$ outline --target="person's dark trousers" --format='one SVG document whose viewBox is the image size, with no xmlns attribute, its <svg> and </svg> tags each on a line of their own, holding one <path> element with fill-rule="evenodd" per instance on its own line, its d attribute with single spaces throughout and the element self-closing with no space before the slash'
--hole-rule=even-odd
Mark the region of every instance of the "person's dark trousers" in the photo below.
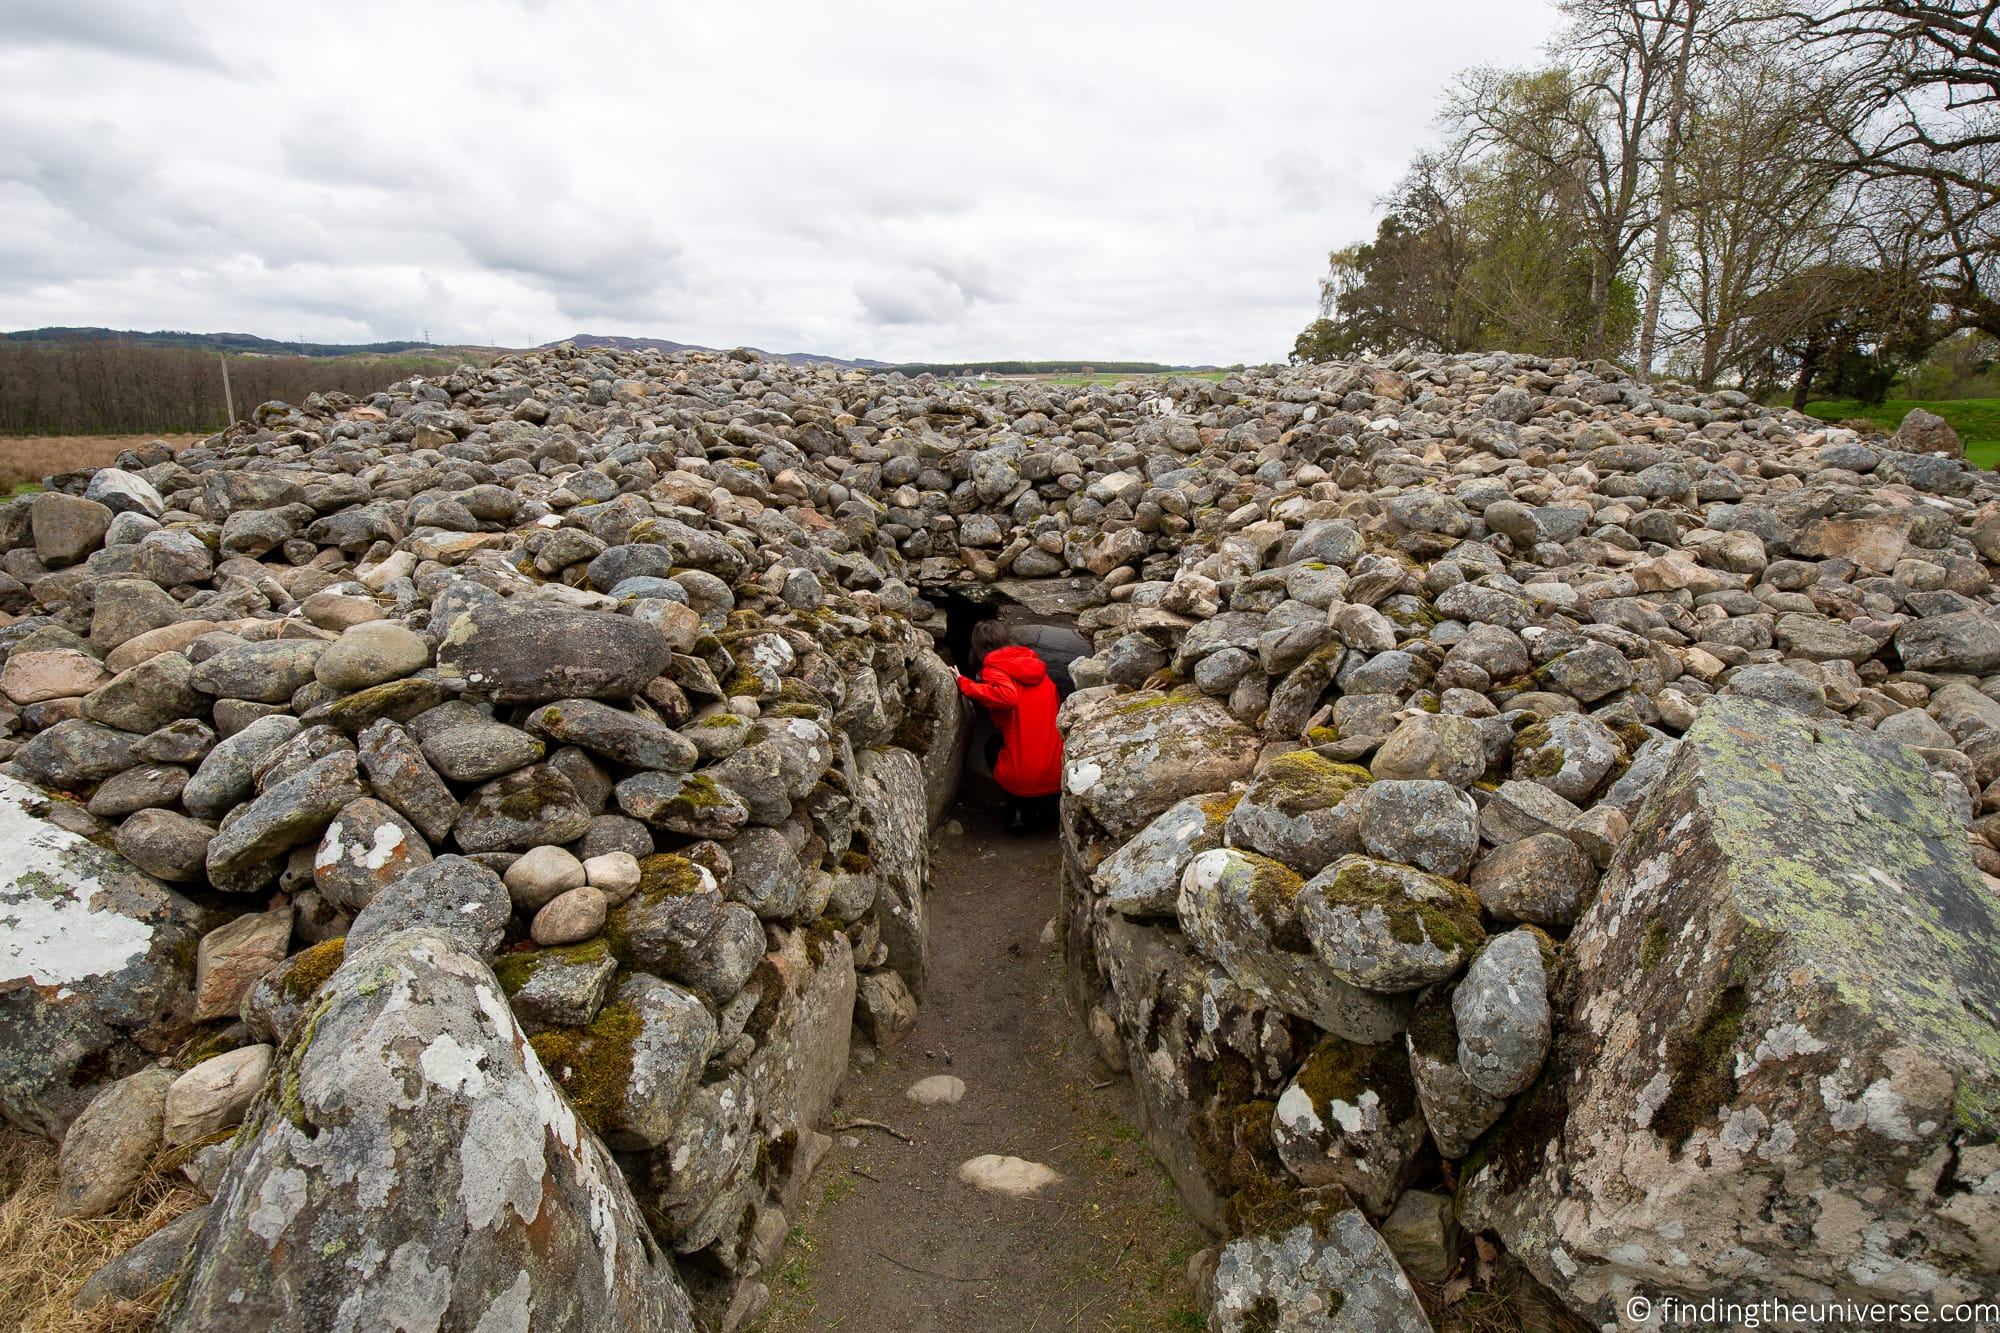
<svg viewBox="0 0 2000 1333">
<path fill-rule="evenodd" d="M 1054 825 L 1057 817 L 1057 799 L 1053 796 L 1028 798 L 1018 797 L 1003 790 L 1004 806 L 1004 828 L 1015 835 Z M 996 770 L 1004 745 L 1004 736 L 996 733 L 988 737 L 983 750 L 989 772 Z"/>
</svg>

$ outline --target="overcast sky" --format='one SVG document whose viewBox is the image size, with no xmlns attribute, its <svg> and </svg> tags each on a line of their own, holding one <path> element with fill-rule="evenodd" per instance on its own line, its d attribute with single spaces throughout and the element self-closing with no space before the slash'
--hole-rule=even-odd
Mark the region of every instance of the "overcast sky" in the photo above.
<svg viewBox="0 0 2000 1333">
<path fill-rule="evenodd" d="M 1329 0 L 1292 4 L 731 4 L 202 0 L 0 0 L 0 328 L 61 324 L 224 331 L 338 342 L 418 338 L 521 346 L 590 331 L 895 360 L 1073 356 L 1220 363 L 1279 359 L 1312 313 L 1325 251 L 1371 233 L 1373 205 L 1435 131 L 1439 94 L 1463 66 L 1529 61 L 1554 23 L 1545 0 Z"/>
</svg>

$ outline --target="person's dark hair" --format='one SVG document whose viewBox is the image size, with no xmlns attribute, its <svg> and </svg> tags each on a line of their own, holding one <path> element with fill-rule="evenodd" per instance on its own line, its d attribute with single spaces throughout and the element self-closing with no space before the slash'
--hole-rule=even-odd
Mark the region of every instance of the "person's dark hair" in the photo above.
<svg viewBox="0 0 2000 1333">
<path fill-rule="evenodd" d="M 1009 644 L 1010 636 L 1007 630 L 997 618 L 981 620 L 974 628 L 971 635 L 970 650 L 973 661 L 978 662 L 994 650 Z"/>
</svg>

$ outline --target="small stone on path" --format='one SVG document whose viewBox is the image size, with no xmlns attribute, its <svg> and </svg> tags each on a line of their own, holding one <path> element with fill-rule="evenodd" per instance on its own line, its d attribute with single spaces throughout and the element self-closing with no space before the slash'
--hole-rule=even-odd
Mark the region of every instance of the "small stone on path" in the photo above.
<svg viewBox="0 0 2000 1333">
<path fill-rule="evenodd" d="M 1031 1197 L 1047 1186 L 1062 1180 L 1060 1174 L 1045 1165 L 1016 1157 L 992 1154 L 985 1154 L 966 1161 L 958 1169 L 958 1179 L 983 1191 L 1017 1197 Z"/>
<path fill-rule="evenodd" d="M 920 1105 L 929 1106 L 958 1103 L 967 1091 L 964 1081 L 952 1075 L 940 1074 L 924 1078 L 908 1088 L 905 1094 L 908 1100 Z"/>
</svg>

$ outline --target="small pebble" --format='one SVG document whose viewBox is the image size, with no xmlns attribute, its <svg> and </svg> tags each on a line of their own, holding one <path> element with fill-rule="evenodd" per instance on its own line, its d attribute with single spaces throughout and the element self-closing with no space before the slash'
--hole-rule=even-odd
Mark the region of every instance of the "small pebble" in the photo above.
<svg viewBox="0 0 2000 1333">
<path fill-rule="evenodd" d="M 625 901 L 637 890 L 641 881 L 641 873 L 637 857 L 626 851 L 614 851 L 585 859 L 582 864 L 587 884 L 603 893 L 608 903 L 615 906 Z"/>
<path fill-rule="evenodd" d="M 594 888 L 582 886 L 564 892 L 540 909 L 535 915 L 530 932 L 535 942 L 543 948 L 578 943 L 593 937 L 603 928 L 608 910 L 606 895 Z"/>
</svg>

